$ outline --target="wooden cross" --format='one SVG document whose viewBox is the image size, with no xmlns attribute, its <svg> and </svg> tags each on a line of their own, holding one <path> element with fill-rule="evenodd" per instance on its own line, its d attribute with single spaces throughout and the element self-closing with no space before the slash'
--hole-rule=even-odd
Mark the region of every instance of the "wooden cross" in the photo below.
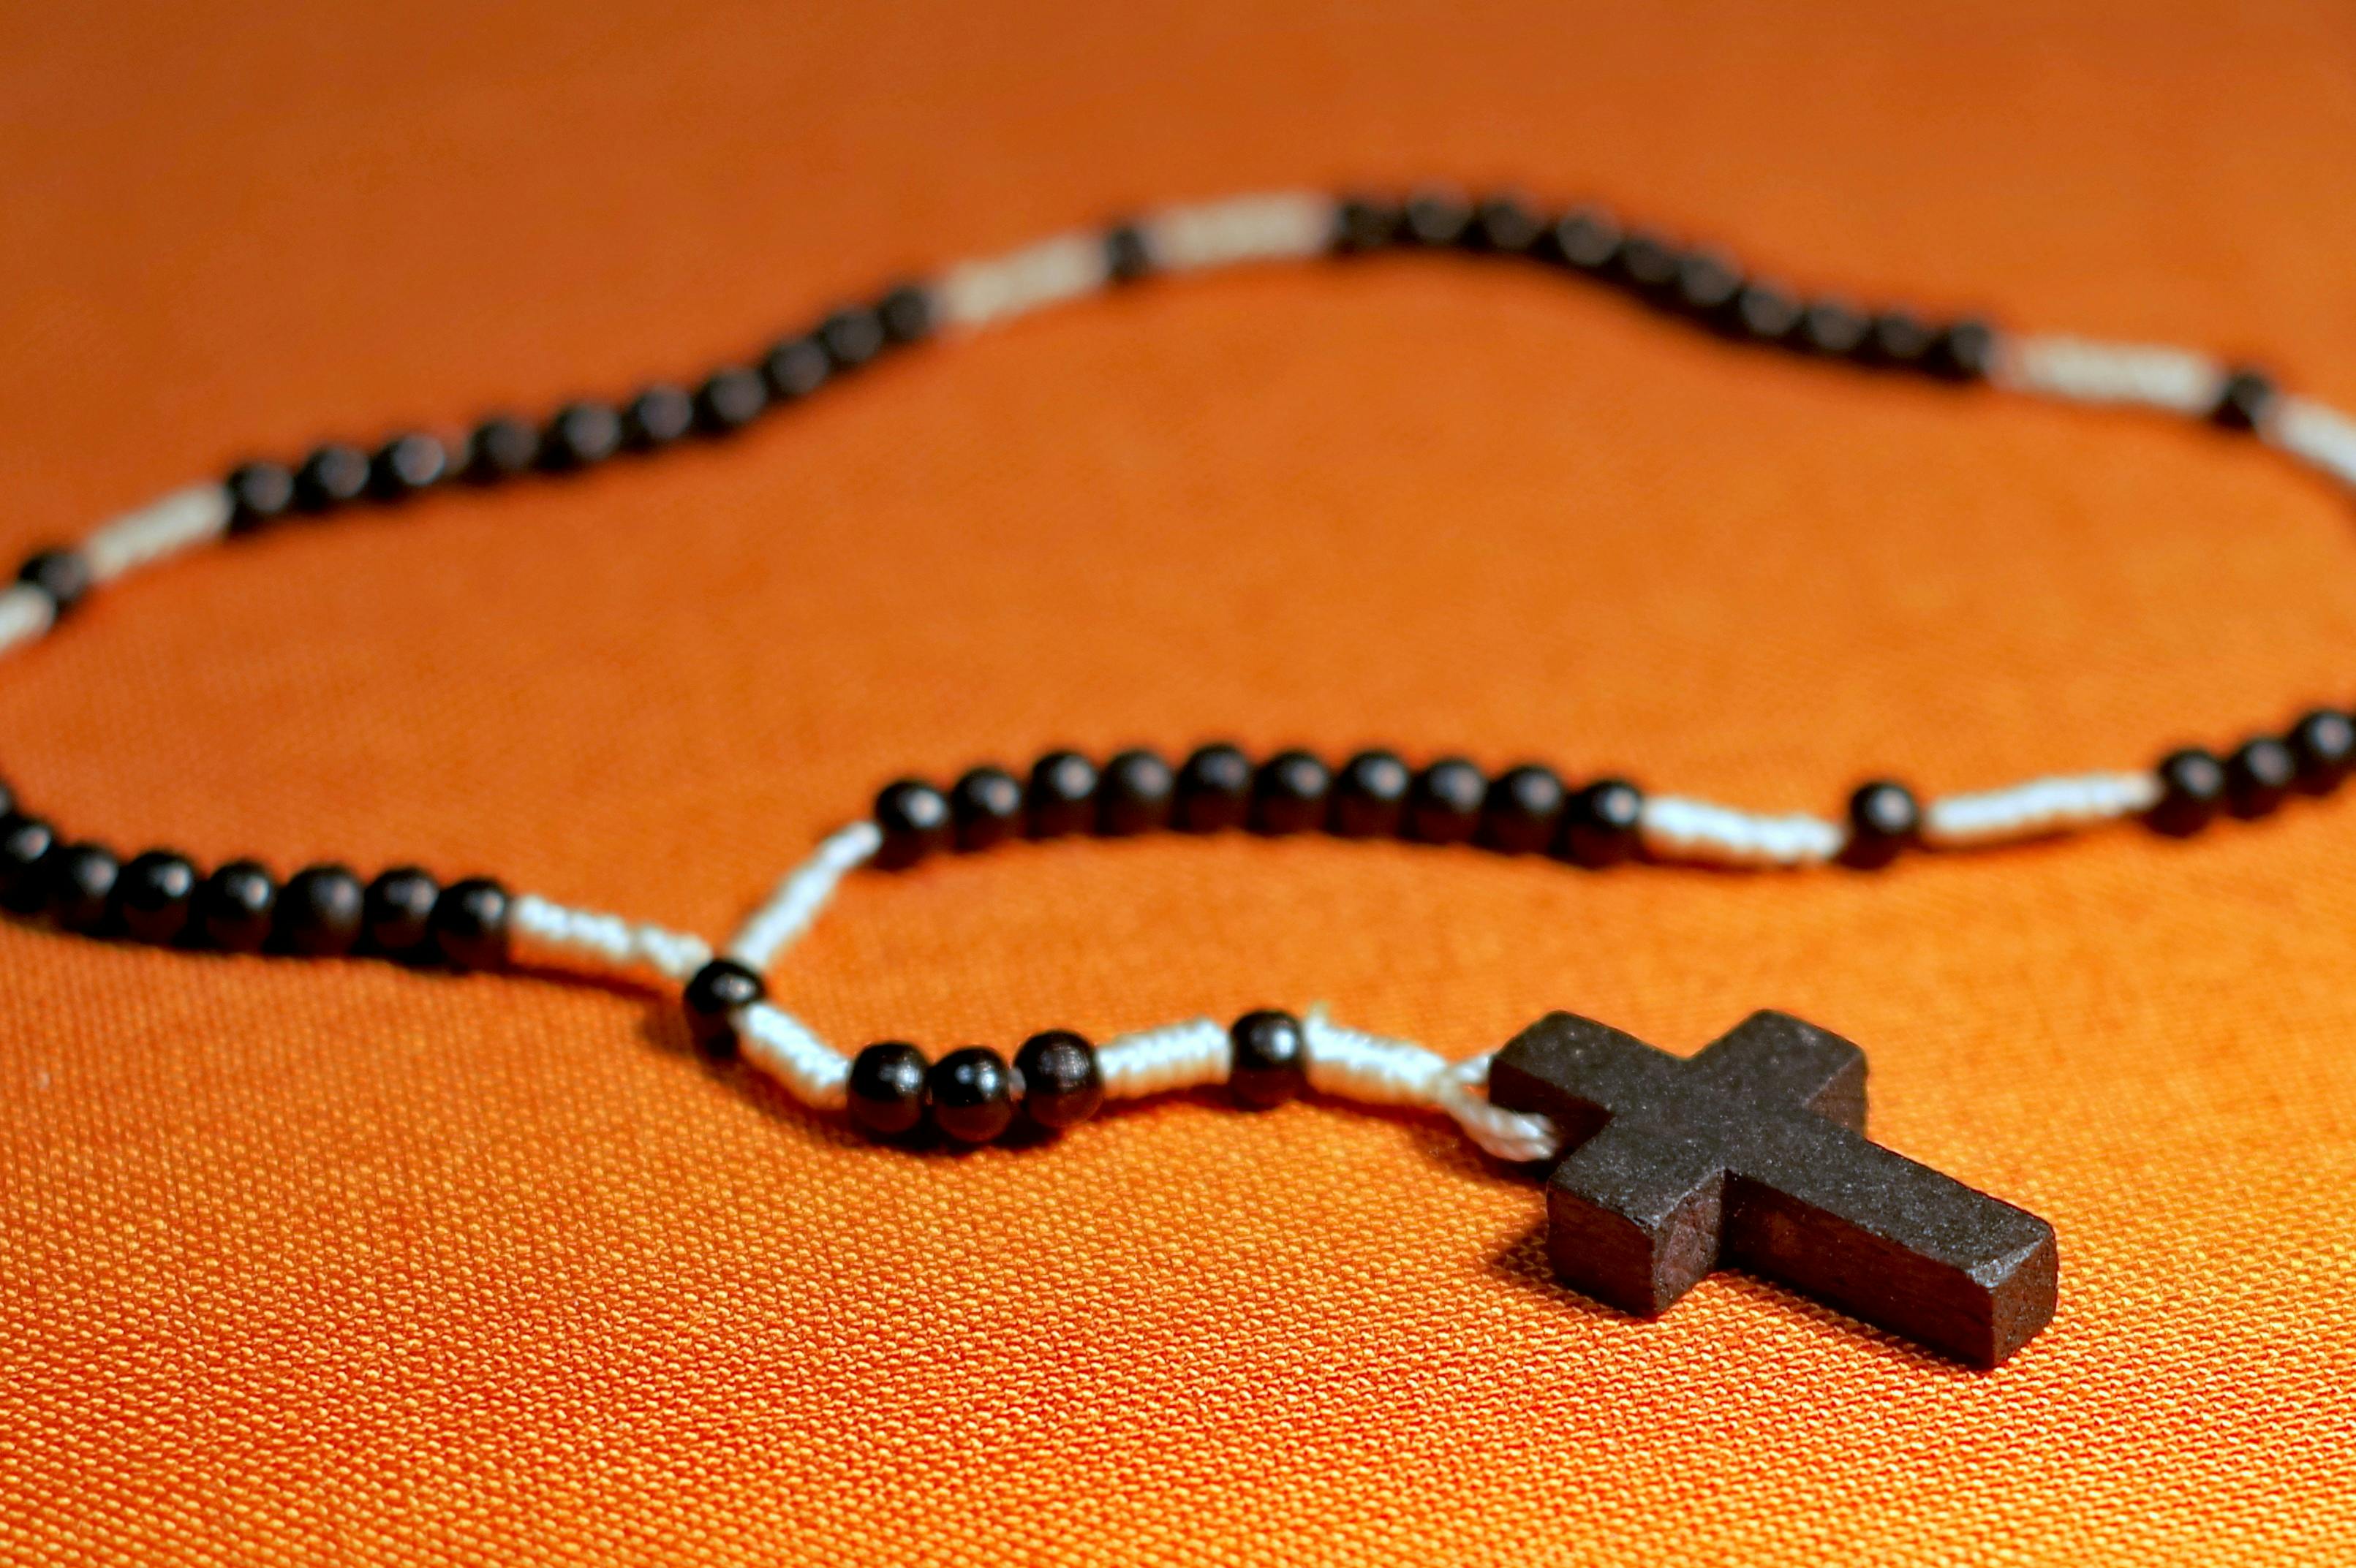
<svg viewBox="0 0 2356 1568">
<path fill-rule="evenodd" d="M 1761 1275 L 1974 1365 L 1993 1368 L 2045 1326 L 2055 1311 L 2058 1253 L 2048 1222 L 1872 1143 L 1864 1136 L 1866 1060 L 1856 1044 L 1786 1014 L 1762 1010 L 1687 1061 L 1590 1019 L 1557 1012 L 1528 1028 L 1494 1058 L 1488 1081 L 1493 1103 L 1555 1118 L 1569 1149 L 1548 1184 L 1549 1255 L 1566 1283 L 1610 1305 L 1647 1318 L 1660 1315 L 1712 1268 L 1728 1265 Z"/>
</svg>

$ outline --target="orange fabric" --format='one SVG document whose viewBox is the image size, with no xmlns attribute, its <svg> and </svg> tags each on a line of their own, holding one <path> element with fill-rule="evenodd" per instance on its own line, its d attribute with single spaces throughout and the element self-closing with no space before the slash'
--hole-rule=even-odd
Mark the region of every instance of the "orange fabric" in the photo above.
<svg viewBox="0 0 2356 1568">
<path fill-rule="evenodd" d="M 1066 843 L 856 883 L 782 979 L 786 998 L 837 1040 L 997 1040 L 1326 998 L 1344 1019 L 1469 1053 L 1563 1006 L 1688 1050 L 1757 1005 L 1792 1008 L 1868 1047 L 1878 1136 L 2058 1224 L 2064 1294 L 2053 1328 L 1993 1376 L 1951 1369 L 1766 1286 L 1722 1275 L 1650 1327 L 1582 1307 L 1546 1275 L 1540 1194 L 1427 1119 L 1178 1102 L 1116 1114 L 1047 1149 L 909 1158 L 692 1065 L 665 998 L 620 987 L 175 955 L 0 929 L 0 1556 L 17 1563 L 2344 1563 L 2356 1514 L 2354 795 L 2178 845 L 2133 831 L 1861 877 L 1617 873 L 1334 842 Z M 2142 760 L 2351 693 L 2356 566 L 2350 500 L 2244 441 L 1746 356 L 1538 272 L 1405 261 L 1152 287 L 894 365 L 725 448 L 266 537 L 128 585 L 0 676 L 5 767 L 32 801 L 115 843 L 464 869 L 717 934 L 883 778 L 1068 742 L 1395 744 L 1552 760 L 1764 806 L 1826 806 L 1877 768 L 1939 791 Z M 58 537 L 241 453 L 687 371 L 874 280 L 1159 199 L 1432 171 L 1607 198 L 1809 283 L 1996 310 L 2013 323 L 2245 349 L 2356 405 L 2356 29 L 2333 4 L 1772 8 L 1717 1 L 1664 15 L 1567 6 L 480 7 L 45 7 L 0 19 L 4 542 Z"/>
</svg>

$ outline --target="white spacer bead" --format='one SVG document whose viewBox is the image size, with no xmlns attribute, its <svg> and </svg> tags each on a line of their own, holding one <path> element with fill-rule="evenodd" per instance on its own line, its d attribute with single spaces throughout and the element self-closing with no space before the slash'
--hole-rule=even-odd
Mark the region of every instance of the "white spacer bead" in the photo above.
<svg viewBox="0 0 2356 1568">
<path fill-rule="evenodd" d="M 54 604 L 47 593 L 21 581 L 0 590 L 0 653 L 37 640 L 48 631 L 55 619 Z"/>
<path fill-rule="evenodd" d="M 2284 395 L 2276 399 L 2260 432 L 2262 439 L 2351 486 L 2356 486 L 2356 421 L 2329 405 L 2309 399 Z"/>
<path fill-rule="evenodd" d="M 1108 1099 L 1137 1098 L 1160 1092 L 1227 1082 L 1232 1065 L 1232 1045 L 1227 1029 L 1206 1018 L 1116 1036 L 1098 1049 L 1098 1067 Z"/>
<path fill-rule="evenodd" d="M 766 973 L 778 955 L 807 932 L 830 903 L 844 877 L 873 858 L 882 843 L 882 832 L 871 820 L 862 819 L 835 831 L 820 843 L 810 856 L 781 880 L 767 901 L 747 918 L 727 945 L 728 955 L 757 973 Z"/>
<path fill-rule="evenodd" d="M 223 536 L 233 513 L 233 502 L 227 488 L 215 483 L 187 486 L 104 523 L 86 538 L 80 548 L 94 583 L 108 582 L 133 570 Z"/>
<path fill-rule="evenodd" d="M 846 1103 L 846 1085 L 851 1062 L 796 1018 L 765 1000 L 735 1010 L 731 1019 L 738 1032 L 741 1054 L 781 1084 L 796 1099 L 815 1110 L 840 1110 Z"/>
<path fill-rule="evenodd" d="M 1166 208 L 1151 216 L 1140 227 L 1146 252 L 1157 271 L 1179 272 L 1259 261 L 1305 258 L 1323 254 L 1331 246 L 1335 209 L 1332 198 L 1315 193 L 1290 192 L 1240 197 L 1214 202 Z"/>
<path fill-rule="evenodd" d="M 973 329 L 1006 321 L 1053 304 L 1087 296 L 1105 288 L 1110 277 L 1103 237 L 1087 232 L 1055 237 L 1002 256 L 962 264 L 953 269 L 933 287 L 932 297 L 938 318 L 947 325 Z"/>
<path fill-rule="evenodd" d="M 2151 773 L 2112 772 L 2049 777 L 1992 791 L 1947 796 L 1933 801 L 1924 809 L 1921 836 L 1925 844 L 1942 848 L 1962 848 L 2036 837 L 2137 815 L 2158 804 L 2164 791 L 2160 780 Z"/>
<path fill-rule="evenodd" d="M 1639 830 L 1647 851 L 1659 858 L 1737 867 L 1795 867 L 1830 861 L 1840 853 L 1847 838 L 1844 827 L 1806 814 L 1767 816 L 1685 797 L 1647 795 L 1640 810 Z"/>
<path fill-rule="evenodd" d="M 2214 406 L 2225 380 L 2225 368 L 2204 354 L 2169 346 L 2105 343 L 2061 335 L 2003 338 L 1990 371 L 1990 381 L 2003 389 L 2080 402 L 2142 405 L 2196 418 L 2206 417 Z"/>
</svg>

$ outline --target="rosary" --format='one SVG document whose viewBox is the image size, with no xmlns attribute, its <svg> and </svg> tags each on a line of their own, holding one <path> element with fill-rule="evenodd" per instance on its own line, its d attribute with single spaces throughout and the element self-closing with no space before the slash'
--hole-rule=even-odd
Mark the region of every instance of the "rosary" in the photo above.
<svg viewBox="0 0 2356 1568">
<path fill-rule="evenodd" d="M 403 865 L 365 882 L 344 864 L 313 864 L 282 880 L 251 859 L 205 870 L 166 848 L 123 859 L 99 842 L 68 841 L 0 787 L 0 906 L 79 934 L 233 954 L 375 957 L 465 971 L 552 964 L 648 973 L 680 987 L 690 1034 L 705 1053 L 746 1058 L 813 1111 L 841 1112 L 876 1138 L 988 1143 L 1016 1125 L 1051 1133 L 1089 1119 L 1107 1101 L 1219 1083 L 1245 1108 L 1269 1108 L 1302 1094 L 1439 1111 L 1501 1161 L 1548 1163 L 1549 1256 L 1569 1285 L 1633 1316 L 1656 1317 L 1714 1267 L 1747 1269 L 1974 1366 L 1994 1367 L 2045 1327 L 2056 1307 L 2058 1249 L 2048 1222 L 1866 1139 L 1865 1056 L 1854 1043 L 1788 1015 L 1762 1010 L 1687 1059 L 1570 1013 L 1548 1014 L 1498 1051 L 1455 1063 L 1419 1045 L 1345 1028 L 1317 1009 L 1186 1021 L 1094 1041 L 1066 1029 L 1035 1033 L 1012 1055 L 969 1044 L 937 1057 L 890 1040 L 845 1056 L 768 998 L 766 976 L 859 868 L 904 869 L 1021 838 L 1246 831 L 1461 845 L 1601 869 L 1637 859 L 1747 868 L 1881 867 L 1906 851 L 1954 852 L 2136 819 L 2169 836 L 2276 811 L 2296 793 L 2328 794 L 2356 766 L 2356 719 L 2322 707 L 2230 752 L 2177 749 L 2148 769 L 2059 776 L 1924 801 L 1889 779 L 1858 786 L 1839 817 L 1757 812 L 1601 778 L 1574 786 L 1537 762 L 1493 773 L 1453 755 L 1417 765 L 1379 749 L 1331 764 L 1299 749 L 1256 760 L 1231 744 L 1204 744 L 1174 766 L 1152 750 L 1042 754 L 1023 774 L 977 765 L 945 789 L 912 777 L 884 786 L 867 816 L 826 837 L 717 951 L 696 935 Z M 374 447 L 323 443 L 292 465 L 256 461 L 109 521 L 75 546 L 37 551 L 0 595 L 0 652 L 37 640 L 98 587 L 188 548 L 348 506 L 389 504 L 448 483 L 488 485 L 728 434 L 907 345 L 980 330 L 1115 286 L 1235 264 L 1422 249 L 1525 262 L 1602 283 L 1731 341 L 1953 383 L 2162 410 L 2256 438 L 2356 486 L 2356 420 L 2193 351 L 2037 336 L 1798 295 L 1720 255 L 1622 226 L 1598 208 L 1546 213 L 1510 195 L 1473 202 L 1434 189 L 1400 200 L 1284 192 L 1176 207 L 903 283 L 685 387 L 655 384 L 624 402 L 571 401 L 539 423 L 494 415 L 455 441 L 412 431 Z"/>
</svg>

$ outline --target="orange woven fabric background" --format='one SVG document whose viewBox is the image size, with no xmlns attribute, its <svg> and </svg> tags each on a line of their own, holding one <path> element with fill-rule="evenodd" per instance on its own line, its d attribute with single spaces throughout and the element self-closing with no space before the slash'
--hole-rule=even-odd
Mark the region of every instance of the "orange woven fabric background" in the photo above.
<svg viewBox="0 0 2356 1568">
<path fill-rule="evenodd" d="M 1762 1004 L 1842 1029 L 1870 1052 L 1876 1136 L 2056 1223 L 2064 1279 L 2054 1327 L 1996 1374 L 1964 1372 L 1757 1283 L 1719 1275 L 1654 1326 L 1587 1308 L 1547 1275 L 1541 1191 L 1429 1120 L 1182 1100 L 1113 1114 L 1046 1149 L 910 1158 L 694 1064 L 665 997 L 624 987 L 163 954 L 0 928 L 0 1557 L 39 1563 L 1955 1563 L 2345 1561 L 2355 1522 L 2356 795 L 2175 844 L 2134 830 L 1862 876 L 1615 872 L 1333 841 L 1061 843 L 853 883 L 778 986 L 830 1038 L 1012 1042 L 1053 1022 L 1094 1032 L 1323 998 L 1346 1020 L 1468 1054 L 1564 1006 L 1687 1051 Z M 1764 807 L 1824 808 L 1881 769 L 1936 792 L 2146 760 L 2356 695 L 2356 506 L 2245 440 L 1743 354 L 1542 272 L 1408 259 L 1157 285 L 900 360 L 724 447 L 265 536 L 126 585 L 0 675 L 0 766 L 70 831 L 222 857 L 427 863 L 717 935 L 884 778 L 1072 743 L 1393 745 L 1601 771 Z M 1689 6 L 718 6 L 21 7 L 0 20 L 1 544 L 29 547 L 250 453 L 692 372 L 882 279 L 1161 200 L 1429 174 L 1604 199 L 1811 285 L 2261 357 L 2306 390 L 2356 405 L 2356 22 L 2338 5 Z"/>
</svg>

